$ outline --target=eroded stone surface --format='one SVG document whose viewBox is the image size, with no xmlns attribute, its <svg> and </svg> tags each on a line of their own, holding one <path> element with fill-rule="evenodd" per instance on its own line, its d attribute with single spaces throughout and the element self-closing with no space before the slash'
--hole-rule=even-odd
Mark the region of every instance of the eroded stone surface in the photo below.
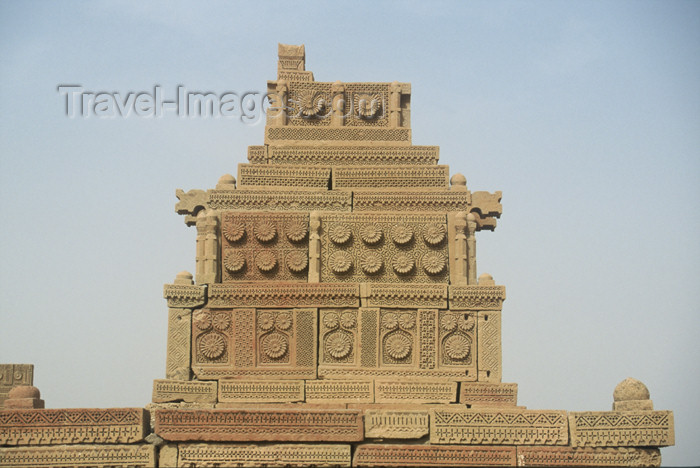
<svg viewBox="0 0 700 468">
<path fill-rule="evenodd" d="M 660 451 L 656 449 L 624 448 L 541 447 L 533 447 L 524 446 L 517 449 L 518 466 L 588 466 L 599 467 L 608 466 L 637 467 L 660 467 L 661 459 Z"/>
<path fill-rule="evenodd" d="M 675 441 L 673 411 L 612 411 L 608 412 L 569 412 L 569 424 L 571 432 L 571 445 L 577 447 L 660 447 L 674 445 Z"/>
<path fill-rule="evenodd" d="M 33 364 L 0 364 L 0 408 L 2 407 L 4 402 L 8 397 L 10 390 L 14 387 L 20 385 L 33 385 L 33 374 L 34 368 Z"/>
<path fill-rule="evenodd" d="M 372 444 L 361 444 L 356 449 L 353 459 L 353 467 L 380 467 L 389 466 L 393 467 L 430 466 L 444 467 L 467 466 L 516 466 L 516 447 L 478 446 L 441 446 L 419 445 L 404 445 L 392 444 L 388 445 Z"/>
<path fill-rule="evenodd" d="M 351 445 L 335 444 L 277 444 L 267 445 L 235 444 L 185 444 L 178 445 L 178 467 L 188 467 L 192 468 L 213 466 L 222 467 L 306 467 L 310 466 L 321 467 L 349 467 L 351 463 Z"/>
<path fill-rule="evenodd" d="M 363 402 L 370 403 L 374 402 L 374 386 L 372 381 L 346 381 L 324 380 L 306 381 L 306 402 L 310 403 L 317 402 L 331 402 L 356 403 Z"/>
<path fill-rule="evenodd" d="M 458 402 L 469 405 L 472 407 L 512 407 L 517 405 L 517 397 L 518 385 L 515 383 L 492 383 L 470 382 L 462 382 L 460 385 L 459 398 Z"/>
<path fill-rule="evenodd" d="M 429 434 L 429 413 L 427 408 L 422 410 L 368 410 L 364 412 L 365 433 L 365 437 L 372 438 L 403 439 L 417 439 Z"/>
<path fill-rule="evenodd" d="M 375 382 L 375 401 L 378 403 L 405 403 L 409 402 L 418 403 L 452 403 L 456 401 L 457 393 L 457 382 L 451 382 L 438 383 L 430 382 L 402 382 L 379 380 Z"/>
<path fill-rule="evenodd" d="M 177 402 L 175 401 L 210 403 L 216 403 L 217 399 L 217 381 L 193 381 L 171 380 L 162 379 L 160 380 L 154 380 L 153 389 L 152 400 L 154 403 Z"/>
<path fill-rule="evenodd" d="M 12 448 L 0 447 L 0 467 L 15 468 L 68 468 L 72 467 L 111 468 L 156 468 L 156 448 L 149 444 L 132 444 L 130 445 L 62 445 L 31 447 L 20 447 Z"/>
</svg>

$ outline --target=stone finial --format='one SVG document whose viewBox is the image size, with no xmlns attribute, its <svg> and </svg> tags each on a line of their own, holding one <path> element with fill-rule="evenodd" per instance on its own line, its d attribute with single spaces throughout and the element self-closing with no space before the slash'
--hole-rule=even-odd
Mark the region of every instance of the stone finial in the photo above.
<svg viewBox="0 0 700 468">
<path fill-rule="evenodd" d="M 193 281 L 193 275 L 187 271 L 180 271 L 176 276 L 173 284 L 182 285 L 190 285 L 194 284 Z"/>
<path fill-rule="evenodd" d="M 22 385 L 11 388 L 7 399 L 4 404 L 5 408 L 12 409 L 12 408 L 23 409 L 29 408 L 36 409 L 41 409 L 45 407 L 45 403 L 44 400 L 40 399 L 40 392 L 38 388 L 28 385 Z"/>
<path fill-rule="evenodd" d="M 495 282 L 493 276 L 487 273 L 484 273 L 479 276 L 478 281 L 478 285 L 483 286 L 491 286 L 495 285 Z"/>
<path fill-rule="evenodd" d="M 219 179 L 216 186 L 216 190 L 232 190 L 236 189 L 236 180 L 234 176 L 230 174 L 223 174 Z"/>
<path fill-rule="evenodd" d="M 296 45 L 278 44 L 278 55 L 279 59 L 278 66 L 280 70 L 284 69 L 288 70 L 303 71 L 305 70 L 305 49 L 304 45 Z"/>
<path fill-rule="evenodd" d="M 450 182 L 451 186 L 451 190 L 460 191 L 467 191 L 467 182 L 465 176 L 460 173 L 456 173 L 451 177 Z"/>
<path fill-rule="evenodd" d="M 650 397 L 649 391 L 645 384 L 636 379 L 628 377 L 617 385 L 613 393 L 614 402 L 613 407 L 613 411 L 626 411 L 653 410 L 653 403 Z"/>
</svg>

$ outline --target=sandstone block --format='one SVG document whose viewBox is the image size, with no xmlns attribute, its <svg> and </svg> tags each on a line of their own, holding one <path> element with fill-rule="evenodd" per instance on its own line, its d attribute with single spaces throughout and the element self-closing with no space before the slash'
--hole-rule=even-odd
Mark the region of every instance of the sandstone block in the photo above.
<svg viewBox="0 0 700 468">
<path fill-rule="evenodd" d="M 455 403 L 457 396 L 457 382 L 402 382 L 383 380 L 377 380 L 375 383 L 375 401 L 378 403 Z"/>
<path fill-rule="evenodd" d="M 656 467 L 660 466 L 661 460 L 660 450 L 656 449 L 624 448 L 625 447 L 612 448 L 566 447 L 522 446 L 517 448 L 518 466 L 573 466 L 580 467 L 587 466 L 598 467 L 607 466 L 611 467 L 616 466 L 624 467 L 633 466 Z"/>
<path fill-rule="evenodd" d="M 300 402 L 304 401 L 305 387 L 303 380 L 267 380 L 263 381 L 243 380 L 223 379 L 220 382 L 219 395 L 219 401 L 227 403 L 269 403 Z"/>
<path fill-rule="evenodd" d="M 160 448 L 158 452 L 158 466 L 165 468 L 174 468 L 178 467 L 178 444 L 166 444 Z"/>
<path fill-rule="evenodd" d="M 69 468 L 73 467 L 110 468 L 156 468 L 156 448 L 149 444 L 133 444 L 131 445 L 60 445 L 52 446 L 0 448 L 0 467 L 7 468 Z"/>
<path fill-rule="evenodd" d="M 569 412 L 569 424 L 571 432 L 571 445 L 577 447 L 640 447 L 651 446 L 660 447 L 674 445 L 675 439 L 673 411 L 611 411 L 607 412 Z"/>
<path fill-rule="evenodd" d="M 514 410 L 500 409 L 496 410 L 450 409 L 430 409 L 430 444 L 485 444 L 508 445 L 566 445 L 568 441 L 568 427 L 565 411 L 545 410 Z"/>
<path fill-rule="evenodd" d="M 449 188 L 449 166 L 443 165 L 434 166 L 352 166 L 334 167 L 332 181 L 334 190 L 351 190 L 355 191 L 370 190 L 390 190 L 403 189 L 432 191 Z"/>
<path fill-rule="evenodd" d="M 78 443 L 132 443 L 142 441 L 147 433 L 149 418 L 148 412 L 142 408 L 114 408 L 110 409 L 20 409 L 0 411 L 0 445 L 32 445 Z"/>
<path fill-rule="evenodd" d="M 352 410 L 317 410 L 305 409 L 273 410 L 259 409 L 173 410 L 156 410 L 155 432 L 166 441 L 229 441 L 233 442 L 254 441 L 303 441 L 326 442 L 354 442 L 363 440 L 363 424 L 361 411 Z"/>
<path fill-rule="evenodd" d="M 403 439 L 417 439 L 429 434 L 429 411 L 426 409 L 421 411 L 411 410 L 369 410 L 364 412 L 365 432 L 365 437 L 372 438 Z"/>
<path fill-rule="evenodd" d="M 370 403 L 374 402 L 374 385 L 372 381 L 351 381 L 329 380 L 306 381 L 306 402 L 310 403 L 317 402 Z"/>
<path fill-rule="evenodd" d="M 416 467 L 433 466 L 437 467 L 474 466 L 516 466 L 516 448 L 504 446 L 442 446 L 420 445 L 397 445 L 361 444 L 356 449 L 353 459 L 353 467 Z"/>
<path fill-rule="evenodd" d="M 239 189 L 255 188 L 283 188 L 286 190 L 327 190 L 329 184 L 331 173 L 331 167 L 303 167 L 292 165 L 269 165 L 249 164 L 241 163 L 238 167 L 238 185 Z"/>
<path fill-rule="evenodd" d="M 154 380 L 152 399 L 153 403 L 160 403 L 181 401 L 193 403 L 216 403 L 217 399 L 217 381 L 193 381 L 171 380 L 160 379 L 162 380 Z"/>
<path fill-rule="evenodd" d="M 34 368 L 33 364 L 0 364 L 0 409 L 3 405 L 3 402 L 7 399 L 10 391 L 13 387 L 21 385 L 33 385 L 33 372 Z"/>
<path fill-rule="evenodd" d="M 331 444 L 284 444 L 262 445 L 238 444 L 190 444 L 186 443 L 178 445 L 178 467 L 186 466 L 191 468 L 216 466 L 217 467 L 305 467 L 309 466 L 322 467 L 349 467 L 351 463 L 351 445 Z"/>
<path fill-rule="evenodd" d="M 515 383 L 492 383 L 470 382 L 462 382 L 460 385 L 459 398 L 459 403 L 470 405 L 472 407 L 495 407 L 508 406 L 512 407 L 517 405 L 517 397 L 518 385 Z"/>
</svg>

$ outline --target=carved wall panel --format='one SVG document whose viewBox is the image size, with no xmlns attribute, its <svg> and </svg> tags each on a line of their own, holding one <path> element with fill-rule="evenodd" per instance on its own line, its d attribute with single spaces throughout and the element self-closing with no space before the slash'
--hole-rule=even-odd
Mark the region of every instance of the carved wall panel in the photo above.
<svg viewBox="0 0 700 468">
<path fill-rule="evenodd" d="M 311 146 L 279 147 L 268 147 L 269 164 L 293 164 L 307 166 L 324 165 L 328 166 L 365 165 L 435 165 L 439 158 L 439 146 L 414 146 L 405 147 L 370 147 L 366 146 L 344 147 L 315 147 Z M 252 156 L 257 162 L 261 157 L 258 152 L 252 153 L 250 148 L 266 148 L 264 147 L 249 147 L 249 160 L 253 162 Z"/>
<path fill-rule="evenodd" d="M 448 280 L 448 255 L 446 237 L 446 217 L 441 215 L 403 215 L 352 214 L 344 215 L 321 215 L 321 282 L 375 282 L 398 283 L 442 283 Z"/>
<path fill-rule="evenodd" d="M 306 281 L 308 269 L 308 214 L 285 214 L 226 212 L 222 214 L 222 274 L 223 282 L 243 281 Z"/>
<path fill-rule="evenodd" d="M 399 189 L 433 191 L 448 190 L 449 167 L 445 165 L 431 166 L 353 166 L 337 167 L 333 169 L 332 185 L 333 189 L 360 191 L 368 190 L 372 191 L 381 190 L 389 190 L 393 192 Z"/>
<path fill-rule="evenodd" d="M 440 311 L 439 322 L 439 348 L 440 350 L 438 358 L 441 364 L 445 366 L 461 366 L 474 368 L 475 361 L 476 339 L 476 314 L 472 313 L 466 313 L 462 311 Z"/>
<path fill-rule="evenodd" d="M 320 340 L 319 338 L 320 349 L 319 353 L 320 359 L 320 364 L 345 365 L 357 365 L 358 357 L 358 342 L 359 338 L 358 313 L 358 309 L 320 309 Z"/>
<path fill-rule="evenodd" d="M 200 378 L 205 379 L 229 377 L 267 378 L 274 379 L 292 379 L 315 378 L 316 372 L 317 324 L 316 309 L 251 309 L 226 310 L 214 309 L 204 309 L 195 313 L 193 317 L 192 333 L 193 339 L 192 360 L 194 373 Z"/>
</svg>

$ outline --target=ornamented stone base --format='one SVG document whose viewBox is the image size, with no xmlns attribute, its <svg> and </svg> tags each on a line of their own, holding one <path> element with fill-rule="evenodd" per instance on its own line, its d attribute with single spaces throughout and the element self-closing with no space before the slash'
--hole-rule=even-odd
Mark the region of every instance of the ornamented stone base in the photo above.
<svg viewBox="0 0 700 468">
<path fill-rule="evenodd" d="M 308 444 L 279 444 L 262 446 L 258 445 L 228 444 L 178 444 L 177 467 L 188 467 L 192 468 L 213 466 L 220 467 L 306 467 L 310 466 L 321 467 L 349 467 L 351 463 L 351 445 L 321 444 L 314 445 Z"/>
<path fill-rule="evenodd" d="M 353 467 L 408 467 L 427 466 L 444 467 L 467 466 L 516 466 L 516 447 L 475 446 L 441 446 L 419 445 L 386 445 L 362 444 L 357 447 L 353 461 Z"/>
<path fill-rule="evenodd" d="M 0 468 L 67 468 L 71 467 L 112 468 L 151 468 L 156 467 L 156 447 L 149 444 L 140 444 L 136 445 L 63 445 L 32 447 L 0 448 Z"/>
</svg>

